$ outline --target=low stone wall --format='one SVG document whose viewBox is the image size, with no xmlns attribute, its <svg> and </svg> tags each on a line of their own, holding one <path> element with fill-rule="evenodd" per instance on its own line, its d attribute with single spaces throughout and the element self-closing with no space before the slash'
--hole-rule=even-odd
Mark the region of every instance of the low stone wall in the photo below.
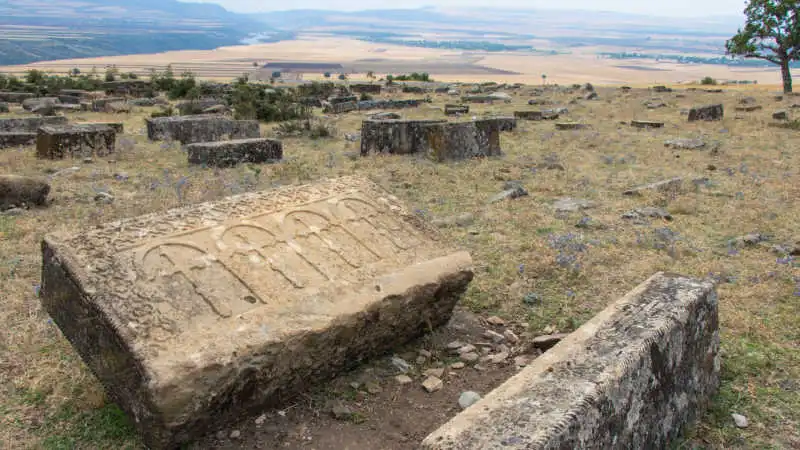
<svg viewBox="0 0 800 450">
<path fill-rule="evenodd" d="M 36 143 L 37 133 L 33 132 L 0 132 L 0 149 L 14 147 L 31 145 Z"/>
<path fill-rule="evenodd" d="M 0 132 L 35 132 L 42 126 L 51 125 L 51 126 L 67 124 L 68 120 L 66 117 L 60 116 L 56 117 L 34 117 L 18 118 L 0 119 Z"/>
<path fill-rule="evenodd" d="M 361 141 L 361 154 L 364 156 L 377 153 L 400 154 L 408 154 L 417 153 L 425 149 L 423 127 L 432 124 L 445 123 L 445 120 L 366 120 L 362 122 Z"/>
<path fill-rule="evenodd" d="M 260 129 L 258 121 L 252 120 L 237 121 L 223 116 L 207 115 L 199 116 L 177 116 L 146 119 L 147 131 L 149 140 L 176 140 L 184 144 L 204 142 L 214 142 L 223 140 L 256 138 L 260 137 Z"/>
<path fill-rule="evenodd" d="M 720 364 L 719 353 L 718 302 L 713 283 L 660 272 L 607 308 L 480 401 L 467 409 L 425 439 L 421 447 L 426 450 L 487 449 L 663 449 L 674 443 L 705 408 L 718 387 Z"/>
<path fill-rule="evenodd" d="M 91 126 L 72 125 L 68 126 L 44 126 L 39 128 L 36 141 L 36 157 L 47 159 L 62 159 L 66 157 L 77 158 L 98 156 L 99 157 L 106 156 L 115 152 L 116 133 L 112 128 L 105 126 Z"/>
<path fill-rule="evenodd" d="M 204 164 L 209 166 L 224 167 L 234 166 L 241 163 L 263 163 L 281 160 L 283 156 L 283 146 L 281 141 L 263 138 L 249 139 L 215 142 L 190 144 L 186 146 L 189 164 Z"/>
</svg>

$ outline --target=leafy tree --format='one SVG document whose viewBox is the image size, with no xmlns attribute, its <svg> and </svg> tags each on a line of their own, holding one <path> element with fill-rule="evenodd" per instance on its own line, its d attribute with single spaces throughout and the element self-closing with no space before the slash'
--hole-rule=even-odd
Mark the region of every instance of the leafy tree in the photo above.
<svg viewBox="0 0 800 450">
<path fill-rule="evenodd" d="M 739 29 L 737 34 L 726 42 L 727 53 L 731 55 L 762 59 L 781 66 L 781 70 L 784 92 L 792 92 L 792 81 L 790 69 L 790 62 L 800 59 L 800 3 L 796 0 L 749 0 L 744 12 L 746 22 L 743 29 Z"/>
<path fill-rule="evenodd" d="M 80 75 L 81 72 L 79 68 L 75 68 L 71 69 L 70 73 L 72 76 L 76 76 Z"/>
<path fill-rule="evenodd" d="M 709 76 L 707 76 L 701 80 L 701 85 L 716 85 L 717 83 L 717 81 L 713 78 Z"/>
<path fill-rule="evenodd" d="M 329 72 L 325 72 L 324 75 L 325 78 L 327 79 L 331 77 L 331 73 Z"/>
<path fill-rule="evenodd" d="M 343 81 L 347 80 L 347 75 L 343 73 L 338 76 L 339 81 L 340 80 Z"/>
<path fill-rule="evenodd" d="M 374 80 L 376 78 L 374 72 L 372 71 L 368 71 L 366 75 L 367 78 L 371 80 Z"/>
<path fill-rule="evenodd" d="M 281 72 L 279 71 L 274 71 L 271 76 L 271 78 L 276 79 L 281 78 Z"/>
<path fill-rule="evenodd" d="M 28 71 L 26 75 L 26 82 L 32 84 L 36 84 L 36 85 L 40 84 L 44 81 L 45 77 L 45 73 L 35 69 L 31 69 L 33 70 Z"/>
</svg>

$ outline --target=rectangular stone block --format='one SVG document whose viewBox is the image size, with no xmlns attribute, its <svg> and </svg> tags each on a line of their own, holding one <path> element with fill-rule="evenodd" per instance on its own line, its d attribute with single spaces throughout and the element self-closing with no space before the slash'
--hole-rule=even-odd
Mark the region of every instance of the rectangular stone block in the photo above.
<svg viewBox="0 0 800 450">
<path fill-rule="evenodd" d="M 445 123 L 445 120 L 366 120 L 362 122 L 361 156 L 380 153 L 393 154 L 410 154 L 419 152 L 424 149 L 423 128 L 430 124 Z"/>
<path fill-rule="evenodd" d="M 281 160 L 283 155 L 283 146 L 281 141 L 262 138 L 191 144 L 186 146 L 189 164 L 204 164 L 209 166 L 224 167 L 234 166 L 241 163 L 263 163 Z"/>
<path fill-rule="evenodd" d="M 57 116 L 53 117 L 34 117 L 18 118 L 0 119 L 0 132 L 36 132 L 40 127 L 48 125 L 54 126 L 57 125 L 65 125 L 68 121 L 67 117 L 61 116 Z"/>
<path fill-rule="evenodd" d="M 102 381 L 112 399 L 126 411 L 150 448 L 170 447 L 223 427 L 279 402 L 367 359 L 385 352 L 449 320 L 454 306 L 472 278 L 471 259 L 466 252 L 454 252 L 438 240 L 437 234 L 396 199 L 372 183 L 354 176 L 314 184 L 247 194 L 108 224 L 73 234 L 51 233 L 43 240 L 42 304 L 87 364 Z"/>
<path fill-rule="evenodd" d="M 469 105 L 455 105 L 447 104 L 445 106 L 444 113 L 449 116 L 452 115 L 465 114 L 469 114 Z"/>
<path fill-rule="evenodd" d="M 0 101 L 11 103 L 21 103 L 25 100 L 30 99 L 35 97 L 35 94 L 26 92 L 0 92 Z"/>
<path fill-rule="evenodd" d="M 258 121 L 252 120 L 234 120 L 223 116 L 211 115 L 202 115 L 200 116 L 177 116 L 146 119 L 148 139 L 153 140 L 176 140 L 184 144 L 203 142 L 212 142 L 225 140 L 259 138 L 261 133 Z"/>
<path fill-rule="evenodd" d="M 603 311 L 534 361 L 519 373 L 426 438 L 421 447 L 426 450 L 469 449 L 664 449 L 670 447 L 702 412 L 719 386 L 719 355 L 718 302 L 713 283 L 670 274 L 658 273 Z"/>
<path fill-rule="evenodd" d="M 106 97 L 104 98 L 99 98 L 92 101 L 92 110 L 95 112 L 105 112 L 108 106 L 115 103 L 126 103 L 126 99 L 123 97 Z"/>
<path fill-rule="evenodd" d="M 460 160 L 477 157 L 498 156 L 502 154 L 500 146 L 500 128 L 494 120 L 488 121 L 476 121 L 457 123 L 434 124 L 423 127 L 425 148 L 428 157 L 437 161 Z"/>
<path fill-rule="evenodd" d="M 0 149 L 4 148 L 33 145 L 36 141 L 37 133 L 33 132 L 0 132 Z"/>
<path fill-rule="evenodd" d="M 36 141 L 36 147 L 37 157 L 47 159 L 80 158 L 97 156 L 98 157 L 106 156 L 115 152 L 116 134 L 113 128 L 105 126 L 79 125 L 70 125 L 66 126 L 44 126 L 39 128 Z"/>
<path fill-rule="evenodd" d="M 90 128 L 94 127 L 95 128 L 100 128 L 107 127 L 112 129 L 118 134 L 124 134 L 124 124 L 119 122 L 87 122 L 84 123 L 75 124 L 82 127 Z"/>
</svg>

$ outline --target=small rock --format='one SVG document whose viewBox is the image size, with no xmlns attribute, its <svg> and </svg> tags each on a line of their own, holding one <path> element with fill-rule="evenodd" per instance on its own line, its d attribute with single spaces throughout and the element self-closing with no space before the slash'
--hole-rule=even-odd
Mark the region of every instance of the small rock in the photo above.
<svg viewBox="0 0 800 450">
<path fill-rule="evenodd" d="M 398 375 L 394 378 L 399 384 L 403 385 L 411 383 L 413 381 L 409 376 L 405 375 Z"/>
<path fill-rule="evenodd" d="M 447 350 L 458 350 L 468 344 L 461 341 L 456 340 L 451 342 L 446 345 Z"/>
<path fill-rule="evenodd" d="M 768 236 L 766 236 L 760 233 L 751 233 L 731 240 L 727 243 L 730 246 L 739 248 L 749 246 L 754 246 L 760 243 L 765 242 L 769 240 Z"/>
<path fill-rule="evenodd" d="M 456 362 L 449 365 L 450 369 L 457 370 L 464 369 L 462 368 L 466 367 L 466 364 L 462 362 Z"/>
<path fill-rule="evenodd" d="M 349 385 L 352 389 L 356 390 L 360 389 L 361 385 L 362 384 L 356 381 L 352 381 L 354 382 L 349 383 Z"/>
<path fill-rule="evenodd" d="M 430 358 L 432 357 L 432 353 L 429 351 L 424 349 L 420 349 L 418 353 L 419 353 L 419 355 L 424 357 L 426 358 Z"/>
<path fill-rule="evenodd" d="M 465 409 L 471 406 L 481 400 L 481 396 L 477 393 L 472 391 L 464 391 L 460 396 L 458 402 L 459 406 L 463 409 Z"/>
<path fill-rule="evenodd" d="M 345 139 L 350 142 L 357 142 L 360 138 L 361 140 L 361 135 L 359 134 L 354 134 L 346 133 L 345 135 Z"/>
<path fill-rule="evenodd" d="M 486 330 L 483 335 L 486 338 L 491 340 L 496 343 L 501 343 L 506 339 L 503 335 L 492 330 Z"/>
<path fill-rule="evenodd" d="M 527 366 L 530 362 L 529 356 L 521 355 L 514 358 L 514 362 L 517 367 L 523 367 Z"/>
<path fill-rule="evenodd" d="M 518 343 L 520 339 L 519 338 L 511 329 L 505 331 L 503 334 L 506 340 L 512 344 L 514 344 Z"/>
<path fill-rule="evenodd" d="M 558 212 L 576 212 L 578 211 L 592 208 L 596 206 L 596 203 L 592 201 L 581 199 L 563 198 L 558 200 L 554 204 L 555 210 Z"/>
<path fill-rule="evenodd" d="M 22 206 L 45 205 L 51 188 L 48 182 L 32 177 L 8 174 L 4 174 L 0 176 L 0 210 L 9 208 Z"/>
<path fill-rule="evenodd" d="M 365 384 L 366 391 L 372 395 L 376 395 L 382 392 L 382 388 L 377 384 L 373 382 L 369 382 Z"/>
<path fill-rule="evenodd" d="M 0 211 L 0 215 L 5 216 L 18 216 L 23 214 L 25 210 L 21 208 L 15 207 L 14 207 L 1 212 Z"/>
<path fill-rule="evenodd" d="M 669 221 L 673 220 L 673 217 L 666 211 L 660 208 L 652 207 L 643 207 L 624 213 L 621 218 L 625 219 L 640 220 L 646 218 L 656 218 L 663 219 Z"/>
<path fill-rule="evenodd" d="M 89 157 L 85 158 L 83 160 L 84 165 L 85 164 L 92 164 L 94 162 L 93 158 Z"/>
<path fill-rule="evenodd" d="M 216 435 L 217 439 L 222 440 L 222 439 L 226 439 L 228 435 L 226 431 L 222 430 L 221 430 L 216 433 Z"/>
<path fill-rule="evenodd" d="M 94 198 L 95 202 L 106 204 L 111 204 L 114 200 L 114 196 L 106 192 L 98 192 L 95 196 Z"/>
<path fill-rule="evenodd" d="M 422 365 L 426 363 L 428 359 L 425 357 L 421 355 L 417 357 L 415 361 L 417 365 Z"/>
<path fill-rule="evenodd" d="M 335 419 L 340 420 L 349 420 L 353 415 L 353 411 L 346 405 L 341 402 L 335 402 L 331 409 L 331 413 Z"/>
<path fill-rule="evenodd" d="M 508 359 L 510 355 L 508 351 L 502 351 L 504 352 L 497 353 L 488 357 L 488 362 L 492 363 L 493 364 L 500 364 L 504 362 Z"/>
<path fill-rule="evenodd" d="M 748 419 L 744 416 L 739 414 L 734 413 L 730 415 L 732 417 L 737 428 L 743 429 L 748 427 L 749 425 Z"/>
<path fill-rule="evenodd" d="M 464 353 L 459 356 L 461 360 L 467 363 L 471 363 L 476 362 L 480 358 L 478 354 L 475 352 L 467 352 L 469 353 Z"/>
<path fill-rule="evenodd" d="M 475 346 L 471 344 L 465 344 L 456 351 L 460 354 L 465 353 L 474 352 L 477 350 Z"/>
<path fill-rule="evenodd" d="M 560 333 L 558 334 L 554 334 L 539 336 L 533 339 L 532 343 L 535 348 L 545 352 L 557 344 L 563 339 L 569 335 L 565 333 Z"/>
<path fill-rule="evenodd" d="M 497 326 L 501 326 L 505 325 L 505 321 L 502 319 L 496 316 L 492 316 L 487 319 L 487 321 L 489 324 Z"/>
<path fill-rule="evenodd" d="M 773 119 L 778 120 L 788 120 L 788 112 L 785 110 L 778 110 L 780 111 L 775 111 L 772 116 Z"/>
<path fill-rule="evenodd" d="M 262 425 L 266 420 L 266 416 L 267 415 L 263 414 L 258 417 L 254 421 L 256 425 Z"/>
<path fill-rule="evenodd" d="M 429 393 L 435 392 L 439 390 L 443 387 L 443 381 L 438 378 L 433 376 L 429 376 L 422 384 L 423 388 Z"/>
<path fill-rule="evenodd" d="M 444 368 L 431 368 L 426 370 L 426 371 L 422 374 L 428 377 L 431 377 L 442 378 L 444 374 Z"/>
<path fill-rule="evenodd" d="M 406 373 L 410 371 L 411 367 L 409 363 L 403 359 L 394 355 L 391 359 L 391 363 L 398 371 L 402 373 Z"/>
<path fill-rule="evenodd" d="M 509 188 L 502 192 L 496 195 L 489 200 L 489 203 L 495 203 L 509 199 L 514 199 L 522 197 L 529 195 L 527 190 L 520 185 L 518 185 L 513 188 Z"/>
<path fill-rule="evenodd" d="M 693 150 L 704 148 L 707 144 L 705 142 L 699 139 L 672 139 L 664 141 L 665 147 L 676 149 Z"/>
<path fill-rule="evenodd" d="M 239 439 L 241 436 L 241 432 L 238 430 L 233 430 L 230 434 L 230 438 L 233 439 Z"/>
</svg>

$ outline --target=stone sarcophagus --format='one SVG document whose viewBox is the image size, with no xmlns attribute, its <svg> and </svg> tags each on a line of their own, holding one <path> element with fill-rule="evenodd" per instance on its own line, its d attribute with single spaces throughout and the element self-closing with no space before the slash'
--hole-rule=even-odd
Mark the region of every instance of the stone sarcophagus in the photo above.
<svg viewBox="0 0 800 450">
<path fill-rule="evenodd" d="M 362 122 L 361 156 L 380 153 L 395 154 L 410 154 L 420 152 L 424 147 L 424 127 L 428 125 L 445 123 L 445 120 L 366 120 Z"/>
<path fill-rule="evenodd" d="M 90 157 L 94 156 L 99 157 L 106 156 L 115 152 L 116 136 L 115 130 L 109 126 L 95 125 L 68 125 L 66 126 L 44 126 L 39 128 L 36 140 L 36 154 L 38 158 L 51 159 L 61 159 L 67 157 L 75 158 Z"/>
<path fill-rule="evenodd" d="M 444 109 L 444 113 L 449 116 L 454 115 L 468 114 L 470 110 L 468 105 L 463 105 L 447 104 Z"/>
<path fill-rule="evenodd" d="M 36 141 L 37 133 L 33 132 L 0 132 L 0 149 L 12 147 L 33 145 Z"/>
<path fill-rule="evenodd" d="M 150 448 L 166 448 L 226 426 L 250 413 L 273 405 L 372 356 L 380 354 L 446 322 L 472 277 L 470 255 L 442 246 L 433 231 L 393 197 L 367 180 L 351 177 L 309 185 L 248 194 L 116 222 L 74 234 L 53 232 L 43 240 L 42 304 L 115 401 L 128 413 Z"/>
<path fill-rule="evenodd" d="M 63 116 L 56 116 L 54 117 L 34 117 L 16 118 L 0 119 L 0 132 L 31 132 L 35 133 L 40 127 L 48 125 L 67 125 L 68 119 Z"/>
<path fill-rule="evenodd" d="M 430 125 L 423 128 L 424 132 L 423 139 L 427 156 L 432 159 L 437 161 L 460 160 L 478 157 L 501 156 L 502 152 L 500 145 L 500 126 L 494 121 L 477 121 Z"/>
<path fill-rule="evenodd" d="M 177 116 L 146 119 L 148 139 L 153 140 L 175 140 L 185 144 L 204 142 L 211 142 L 235 139 L 247 139 L 260 137 L 260 129 L 258 121 L 252 120 L 234 120 L 224 116 L 212 115 L 199 115 L 195 116 Z"/>
<path fill-rule="evenodd" d="M 230 167 L 242 163 L 262 163 L 278 161 L 282 159 L 283 153 L 283 146 L 281 141 L 263 138 L 249 139 L 191 144 L 187 145 L 188 163 L 193 164 L 202 164 L 219 167 Z"/>
<path fill-rule="evenodd" d="M 668 449 L 701 413 L 718 387 L 720 364 L 719 353 L 718 302 L 713 283 L 660 272 L 610 306 L 534 361 L 519 373 L 426 438 L 421 447 L 426 450 L 490 449 Z"/>
</svg>

